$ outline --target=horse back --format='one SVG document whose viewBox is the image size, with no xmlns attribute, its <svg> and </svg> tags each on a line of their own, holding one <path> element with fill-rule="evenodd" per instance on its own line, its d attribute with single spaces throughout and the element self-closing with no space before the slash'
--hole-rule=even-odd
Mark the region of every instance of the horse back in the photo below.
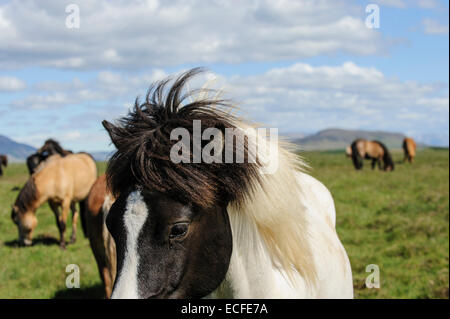
<svg viewBox="0 0 450 319">
<path fill-rule="evenodd" d="M 379 158 L 383 157 L 384 153 L 384 150 L 380 143 L 375 141 L 367 141 L 366 144 L 366 151 L 367 155 L 371 158 Z"/>
<path fill-rule="evenodd" d="M 58 156 L 52 156 L 46 163 L 39 172 L 35 172 L 35 181 L 40 193 L 47 198 L 54 198 L 58 200 L 62 200 L 68 197 L 72 200 L 77 201 L 82 200 L 88 196 L 89 191 L 97 176 L 97 169 L 94 160 L 87 154 L 80 153 L 78 154 L 71 154 L 64 157 Z"/>
</svg>

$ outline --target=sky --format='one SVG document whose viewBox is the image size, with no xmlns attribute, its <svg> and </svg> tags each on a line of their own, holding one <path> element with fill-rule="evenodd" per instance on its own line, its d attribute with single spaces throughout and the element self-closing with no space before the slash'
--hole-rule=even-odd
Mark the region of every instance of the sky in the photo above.
<svg viewBox="0 0 450 319">
<path fill-rule="evenodd" d="M 240 115 L 278 130 L 282 134 L 311 134 L 326 128 L 377 130 L 403 133 L 427 144 L 449 146 L 449 30 L 448 1 L 426 0 L 339 1 L 333 0 L 260 0 L 256 1 L 218 0 L 202 0 L 66 1 L 0 0 L 0 134 L 38 148 L 49 137 L 59 140 L 65 148 L 75 151 L 99 151 L 113 148 L 100 122 L 104 119 L 112 121 L 126 114 L 137 96 L 143 97 L 151 83 L 197 66 L 205 67 L 208 72 L 191 85 L 201 86 L 205 80 L 237 104 Z M 370 4 L 376 4 L 376 10 L 371 9 Z"/>
</svg>

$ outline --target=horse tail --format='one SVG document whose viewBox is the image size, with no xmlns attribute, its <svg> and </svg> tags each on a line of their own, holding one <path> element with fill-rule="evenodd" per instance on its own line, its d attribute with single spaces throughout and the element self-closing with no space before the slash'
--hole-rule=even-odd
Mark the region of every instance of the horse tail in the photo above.
<svg viewBox="0 0 450 319">
<path fill-rule="evenodd" d="M 382 147 L 384 155 L 383 153 L 384 170 L 385 168 L 385 170 L 389 167 L 391 167 L 391 170 L 394 170 L 394 162 L 390 153 L 386 146 L 382 143 L 378 141 L 375 142 L 377 143 Z"/>
<path fill-rule="evenodd" d="M 86 238 L 88 236 L 87 231 L 86 217 L 88 204 L 88 198 L 85 199 L 79 202 L 80 210 L 80 217 L 83 233 Z"/>
<path fill-rule="evenodd" d="M 351 144 L 351 155 L 354 166 L 357 170 L 362 168 L 362 159 L 358 151 L 356 144 L 357 144 L 357 140 Z"/>
</svg>

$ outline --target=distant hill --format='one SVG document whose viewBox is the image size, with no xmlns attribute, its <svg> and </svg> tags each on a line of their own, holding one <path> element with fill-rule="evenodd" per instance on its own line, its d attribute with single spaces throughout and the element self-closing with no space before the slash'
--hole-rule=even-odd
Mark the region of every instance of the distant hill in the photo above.
<svg viewBox="0 0 450 319">
<path fill-rule="evenodd" d="M 371 140 L 378 140 L 384 143 L 389 149 L 400 149 L 405 135 L 397 133 L 378 131 L 348 130 L 332 128 L 320 131 L 318 133 L 301 138 L 292 140 L 293 143 L 299 145 L 300 148 L 304 150 L 336 150 L 343 149 L 353 141 L 358 138 L 361 138 Z"/>
<path fill-rule="evenodd" d="M 103 162 L 108 160 L 110 158 L 114 151 L 94 151 L 88 153 L 90 154 L 94 157 L 95 161 Z"/>
<path fill-rule="evenodd" d="M 25 161 L 26 157 L 35 152 L 36 150 L 35 148 L 26 144 L 16 142 L 6 136 L 0 135 L 0 154 L 4 154 L 8 155 L 10 161 L 14 162 L 15 161 Z"/>
</svg>

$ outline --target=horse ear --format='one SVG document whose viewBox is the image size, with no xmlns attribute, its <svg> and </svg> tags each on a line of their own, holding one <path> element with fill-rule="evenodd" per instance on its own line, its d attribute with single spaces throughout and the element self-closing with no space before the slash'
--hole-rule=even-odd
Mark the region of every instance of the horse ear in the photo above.
<svg viewBox="0 0 450 319">
<path fill-rule="evenodd" d="M 119 137 L 117 133 L 117 127 L 115 126 L 111 123 L 105 120 L 103 120 L 102 123 L 103 127 L 105 128 L 108 133 L 113 144 L 118 148 L 118 143 Z"/>
</svg>

